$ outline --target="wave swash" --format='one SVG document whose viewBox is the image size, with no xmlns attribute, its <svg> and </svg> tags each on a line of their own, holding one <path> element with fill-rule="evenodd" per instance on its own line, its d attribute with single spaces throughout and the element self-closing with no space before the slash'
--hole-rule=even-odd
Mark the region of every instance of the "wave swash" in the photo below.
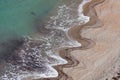
<svg viewBox="0 0 120 80">
<path fill-rule="evenodd" d="M 90 1 L 91 0 L 83 0 L 80 5 L 76 5 L 77 2 L 71 2 L 73 3 L 69 5 L 64 3 L 58 6 L 60 7 L 57 8 L 57 12 L 54 16 L 50 16 L 50 19 L 44 25 L 41 26 L 44 27 L 43 33 L 40 33 L 40 36 L 34 37 L 35 38 L 29 37 L 25 37 L 25 42 L 21 48 L 13 54 L 11 58 L 10 57 L 11 62 L 7 63 L 6 64 L 4 73 L 0 76 L 0 80 L 23 80 L 28 77 L 31 77 L 32 79 L 47 78 L 56 77 L 58 76 L 58 72 L 52 67 L 59 65 L 66 64 L 69 62 L 61 57 L 60 57 L 59 53 L 59 49 L 66 47 L 77 47 L 82 45 L 69 37 L 67 33 L 70 28 L 74 25 L 78 25 L 83 24 L 89 21 L 89 17 L 83 15 L 82 10 L 83 12 L 82 8 L 84 4 Z M 74 15 L 75 12 L 77 12 L 77 16 L 76 14 Z M 76 7 L 79 9 L 74 9 Z M 45 32 L 46 30 L 46 34 Z"/>
</svg>

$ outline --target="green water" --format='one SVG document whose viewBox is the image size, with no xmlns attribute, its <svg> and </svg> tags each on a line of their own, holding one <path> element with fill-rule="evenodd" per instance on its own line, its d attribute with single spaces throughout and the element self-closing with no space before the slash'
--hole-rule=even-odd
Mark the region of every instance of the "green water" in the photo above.
<svg viewBox="0 0 120 80">
<path fill-rule="evenodd" d="M 35 32 L 35 27 L 37 19 L 39 21 L 47 15 L 49 11 L 53 8 L 58 1 L 61 1 L 59 0 L 0 0 L 0 41 L 3 41 L 12 37 L 12 38 L 16 36 L 20 36 L 27 35 L 31 34 Z"/>
</svg>

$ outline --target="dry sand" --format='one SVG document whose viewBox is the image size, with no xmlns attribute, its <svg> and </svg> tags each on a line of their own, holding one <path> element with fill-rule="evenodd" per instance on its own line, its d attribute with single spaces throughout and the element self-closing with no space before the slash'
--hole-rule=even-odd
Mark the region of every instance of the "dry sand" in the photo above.
<svg viewBox="0 0 120 80">
<path fill-rule="evenodd" d="M 69 68 L 64 68 L 64 70 L 63 70 L 67 75 L 72 77 L 73 79 L 74 80 L 108 80 L 118 80 L 120 79 L 116 79 L 120 77 L 119 75 L 109 75 L 113 73 L 119 74 L 119 69 L 116 68 L 119 68 L 120 56 L 120 46 L 119 48 L 120 42 L 120 9 L 119 4 L 120 6 L 120 0 L 106 0 L 102 3 L 98 5 L 95 6 L 95 9 L 92 9 L 94 5 L 95 4 L 101 3 L 99 2 L 104 0 L 93 0 L 93 1 L 92 5 L 91 2 L 84 7 L 88 7 L 89 4 L 89 8 L 86 10 L 85 11 L 85 15 L 87 15 L 91 17 L 91 21 L 84 25 L 82 26 L 85 27 L 81 29 L 81 32 L 78 31 L 78 26 L 74 27 L 73 29 L 69 30 L 69 34 L 73 36 L 70 36 L 80 42 L 82 41 L 83 48 L 80 50 L 76 50 L 71 52 L 71 55 L 75 57 L 79 62 L 79 63 L 77 66 Z M 82 37 L 81 38 L 83 39 L 79 39 L 80 37 L 80 36 L 78 37 L 77 33 L 80 33 Z M 95 11 L 96 10 L 97 14 Z M 103 78 L 105 77 L 106 79 Z"/>
<path fill-rule="evenodd" d="M 120 42 L 120 26 L 119 28 L 120 22 L 120 9 L 119 4 L 120 6 L 120 0 L 92 0 L 92 1 L 84 6 L 84 14 L 90 17 L 90 21 L 84 25 L 72 27 L 68 32 L 68 34 L 71 38 L 76 40 L 82 44 L 82 46 L 81 47 L 65 49 L 61 49 L 60 51 L 60 55 L 64 58 L 68 60 L 68 64 L 54 67 L 58 70 L 59 73 L 59 75 L 57 78 L 51 79 L 39 79 L 42 80 L 119 80 L 120 76 L 119 68 L 120 68 L 120 46 L 119 48 Z"/>
</svg>

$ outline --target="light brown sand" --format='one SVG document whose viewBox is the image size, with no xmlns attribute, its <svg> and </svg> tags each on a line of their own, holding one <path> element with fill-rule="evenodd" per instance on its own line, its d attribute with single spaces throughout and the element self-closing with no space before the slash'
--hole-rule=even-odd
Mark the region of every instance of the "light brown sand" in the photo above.
<svg viewBox="0 0 120 80">
<path fill-rule="evenodd" d="M 103 2 L 104 0 L 91 0 L 93 1 L 89 3 L 84 6 L 84 14 L 90 17 L 90 21 L 84 25 L 78 26 L 76 26 L 72 28 L 68 31 L 68 35 L 72 38 L 76 40 L 82 44 L 82 46 L 80 47 L 68 49 L 64 49 L 60 50 L 60 55 L 67 60 L 68 60 L 68 64 L 66 65 L 57 66 L 55 67 L 58 71 L 59 72 L 59 76 L 57 78 L 51 79 L 39 79 L 42 80 L 120 80 L 116 78 L 120 77 L 120 76 L 109 75 L 109 74 L 116 73 L 117 73 L 119 65 L 120 57 L 119 47 L 120 43 L 120 37 L 119 39 L 120 33 L 120 26 L 119 28 L 120 22 L 120 16 L 119 18 L 120 11 L 120 7 L 118 7 L 120 3 L 120 0 L 107 0 L 104 2 Z M 114 79 L 112 79 L 113 77 L 114 76 Z M 95 5 L 95 10 L 94 8 Z"/>
<path fill-rule="evenodd" d="M 98 19 L 95 17 L 96 13 L 88 14 L 88 12 L 85 12 L 85 14 L 91 17 L 93 21 L 89 22 L 89 24 L 87 23 L 85 28 L 82 28 L 81 32 L 80 33 L 82 37 L 87 38 L 86 43 L 88 40 L 89 44 L 85 45 L 84 41 L 86 39 L 82 39 L 80 40 L 78 36 L 77 37 L 77 33 L 73 35 L 72 33 L 78 32 L 79 33 L 77 26 L 70 30 L 69 34 L 73 36 L 71 37 L 81 42 L 82 41 L 83 42 L 82 44 L 84 45 L 82 50 L 76 50 L 71 52 L 71 55 L 75 57 L 75 59 L 76 59 L 80 62 L 77 66 L 69 68 L 64 68 L 64 71 L 67 75 L 72 77 L 73 79 L 74 80 L 101 80 L 99 79 L 106 80 L 101 78 L 106 77 L 113 71 L 114 71 L 115 67 L 116 67 L 120 66 L 116 64 L 120 62 L 120 41 L 120 9 L 119 4 L 120 6 L 120 0 L 107 0 L 101 4 L 97 5 L 95 8 L 96 12 L 97 10 L 97 15 L 99 19 Z M 109 80 L 120 80 L 118 79 L 114 79 L 110 78 Z M 100 19 L 103 22 L 104 26 L 102 24 L 99 20 Z M 99 0 L 92 0 L 97 2 Z M 112 78 L 115 75 L 111 75 Z M 94 8 L 92 11 L 94 12 Z M 94 25 L 92 25 L 93 23 L 94 21 Z M 92 44 L 92 46 L 88 46 Z M 85 10 L 88 11 L 90 10 Z M 89 25 L 91 24 L 92 26 Z M 84 49 L 87 48 L 89 49 Z M 92 7 L 93 9 L 93 6 Z M 108 77 L 109 79 L 109 76 Z"/>
</svg>

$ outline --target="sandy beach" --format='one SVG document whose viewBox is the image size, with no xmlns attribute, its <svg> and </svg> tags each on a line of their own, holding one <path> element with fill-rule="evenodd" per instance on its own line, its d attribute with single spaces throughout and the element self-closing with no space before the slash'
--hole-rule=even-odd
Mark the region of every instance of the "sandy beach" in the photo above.
<svg viewBox="0 0 120 80">
<path fill-rule="evenodd" d="M 47 43 L 51 38 L 51 40 L 55 40 L 55 41 L 53 41 L 54 44 L 56 40 L 58 37 L 59 44 L 55 44 L 58 46 L 53 46 L 50 49 L 50 50 L 54 48 L 58 47 L 60 48 L 57 48 L 59 54 L 63 59 L 67 60 L 66 63 L 57 65 L 51 65 L 57 61 L 58 60 L 49 57 L 47 53 L 45 56 L 45 52 L 43 55 L 41 53 L 41 56 L 45 57 L 47 56 L 46 60 L 43 59 L 43 62 L 41 59 L 41 64 L 46 62 L 44 61 L 51 60 L 44 65 L 48 64 L 54 68 L 54 69 L 58 71 L 58 77 L 52 78 L 42 78 L 37 80 L 120 80 L 120 48 L 119 50 L 120 40 L 119 36 L 120 34 L 120 27 L 119 29 L 120 21 L 120 0 L 91 0 L 91 1 L 84 5 L 83 10 L 84 15 L 89 17 L 90 18 L 89 22 L 86 23 L 81 25 L 77 25 L 71 26 L 65 34 L 68 37 L 72 40 L 81 43 L 81 46 L 75 47 L 66 47 L 63 45 L 62 38 L 65 38 L 63 41 L 69 40 L 68 39 L 64 37 L 64 36 L 60 38 L 59 34 L 62 35 L 62 33 L 63 32 L 58 32 L 59 30 L 55 29 L 54 31 L 55 31 L 59 33 L 58 34 L 57 36 L 55 33 L 54 37 L 52 37 L 49 39 L 47 40 L 46 38 Z M 32 67 L 30 69 L 28 64 L 28 67 L 31 71 L 34 67 L 39 69 L 35 69 L 35 71 L 39 70 L 40 69 L 41 70 L 42 68 L 32 63 L 34 63 L 34 59 L 35 57 L 32 57 L 31 60 Z M 27 48 L 25 46 L 26 53 L 29 49 L 30 50 L 38 43 L 32 43 L 32 41 L 31 40 L 31 45 L 34 45 Z M 30 77 L 26 77 L 23 79 L 21 80 L 31 80 L 33 79 L 31 75 Z M 68 9 L 65 5 L 59 10 L 66 8 L 63 12 L 68 10 L 69 8 Z M 45 47 L 48 46 L 44 41 L 45 40 L 44 38 L 40 45 L 44 42 L 44 43 Z M 44 49 L 45 48 L 44 47 L 39 47 L 38 50 L 39 52 L 39 49 L 43 49 L 45 51 L 49 48 Z M 58 18 L 58 23 L 61 21 L 64 21 L 64 19 L 60 20 L 59 19 L 62 17 Z M 52 26 L 52 24 L 46 27 L 49 29 Z M 50 34 L 49 35 L 46 35 L 44 36 L 48 38 Z M 41 33 L 43 32 L 43 34 L 45 33 L 44 29 Z M 31 52 L 30 56 L 32 56 L 32 51 L 29 52 Z M 61 45 L 64 47 L 59 47 L 60 44 Z M 47 72 L 46 75 L 51 74 Z M 48 34 L 49 31 L 53 29 L 51 29 L 46 33 Z M 81 0 L 78 0 L 78 2 L 81 2 Z M 35 52 L 37 53 L 35 48 L 34 50 Z M 36 58 L 35 61 L 38 59 L 40 58 Z M 75 14 L 76 16 L 77 11 L 74 12 L 76 12 Z M 54 24 L 55 27 L 59 25 L 55 25 Z M 51 41 L 51 43 L 50 48 L 52 44 L 52 42 Z M 62 13 L 60 16 L 63 15 Z M 50 62 L 53 60 L 53 63 L 52 62 Z M 46 68 L 43 69 L 46 70 Z M 29 63 L 29 58 L 28 61 Z"/>
<path fill-rule="evenodd" d="M 118 8 L 120 1 L 118 0 L 115 1 L 111 0 L 93 0 L 93 1 L 85 5 L 84 10 L 84 14 L 91 17 L 90 22 L 89 22 L 84 25 L 80 26 L 76 26 L 68 32 L 71 36 L 73 38 L 82 43 L 82 47 L 76 49 L 78 49 L 71 52 L 71 54 L 79 63 L 77 66 L 68 68 L 64 68 L 63 71 L 69 76 L 73 78 L 72 80 L 119 80 L 120 75 L 118 74 L 119 72 L 119 61 L 120 55 L 119 51 L 120 39 L 119 40 L 120 30 L 119 26 L 120 24 L 119 22 L 120 20 L 119 16 L 120 10 L 119 6 Z M 80 32 L 80 36 L 76 35 Z M 93 8 L 95 5 L 95 9 Z M 102 4 L 99 4 L 100 3 Z"/>
<path fill-rule="evenodd" d="M 120 74 L 119 69 L 120 64 L 119 63 L 120 59 L 120 54 L 119 50 L 120 41 L 119 37 L 120 33 L 120 27 L 119 29 L 120 21 L 119 13 L 120 15 L 120 7 L 118 7 L 120 2 L 119 0 L 113 1 L 115 0 L 92 0 L 91 2 L 87 3 L 84 7 L 84 14 L 90 17 L 90 21 L 87 23 L 83 25 L 79 26 L 77 25 L 73 27 L 68 31 L 68 35 L 72 38 L 76 40 L 82 44 L 82 46 L 80 47 L 68 49 L 64 49 L 60 50 L 60 55 L 64 58 L 68 60 L 68 64 L 67 65 L 57 66 L 56 69 L 57 69 L 59 73 L 59 77 L 54 79 L 49 79 L 49 80 L 118 80 L 120 79 Z M 43 80 L 48 80 L 47 78 Z"/>
</svg>

